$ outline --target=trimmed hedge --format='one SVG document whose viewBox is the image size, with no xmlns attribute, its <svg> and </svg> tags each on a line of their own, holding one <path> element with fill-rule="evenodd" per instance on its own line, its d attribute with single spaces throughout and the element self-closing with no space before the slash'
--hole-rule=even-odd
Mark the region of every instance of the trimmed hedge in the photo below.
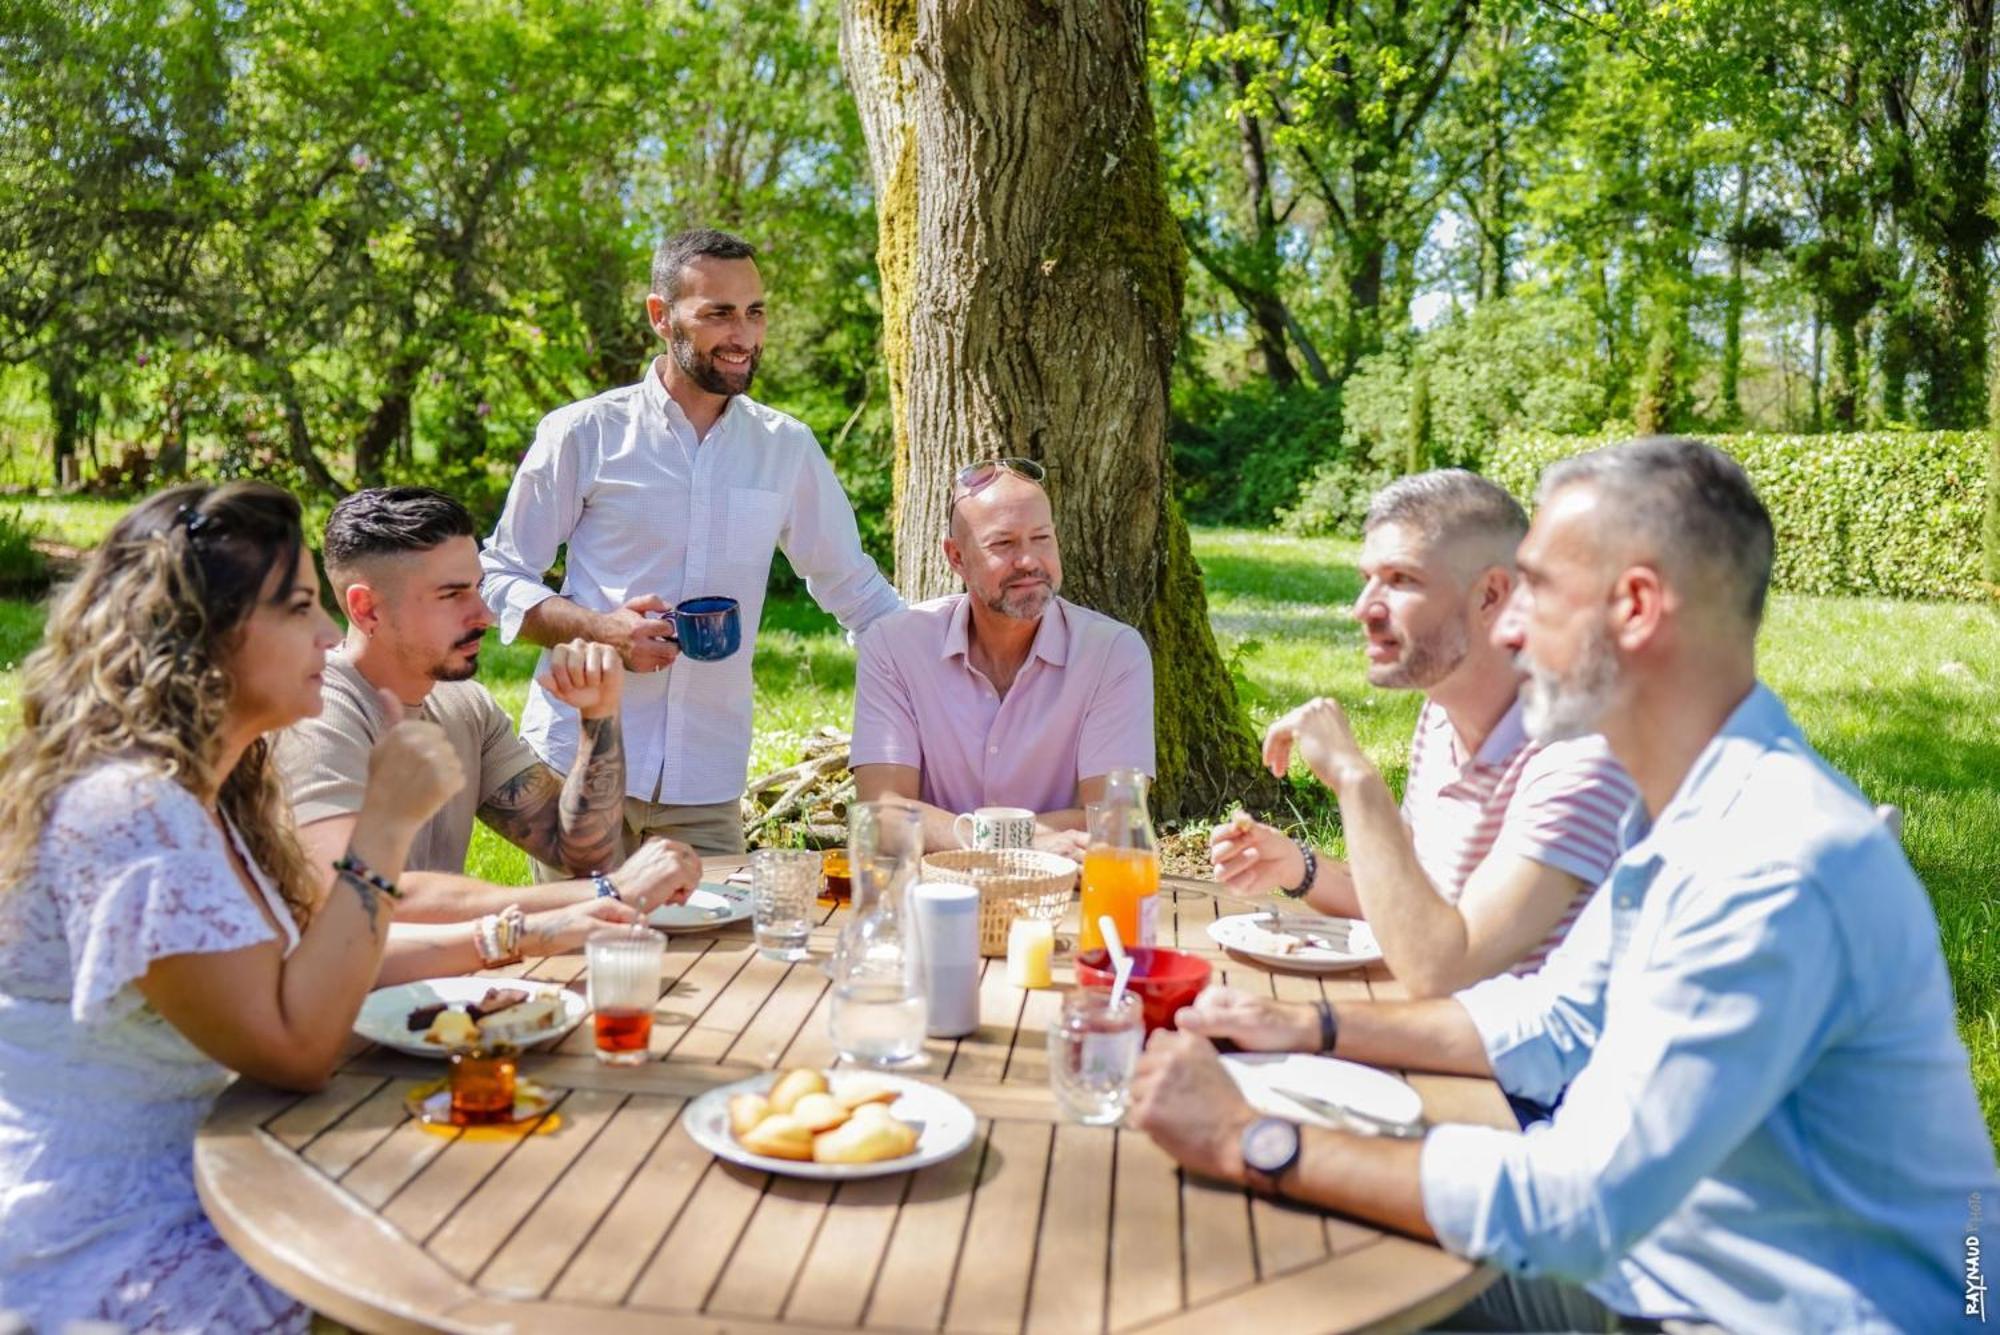
<svg viewBox="0 0 2000 1335">
<path fill-rule="evenodd" d="M 1776 533 L 1774 587 L 1793 592 L 1818 595 L 1874 595 L 1914 599 L 1986 599 L 1995 592 L 1982 578 L 1982 532 L 1989 440 L 1985 431 L 1914 433 L 1880 432 L 1805 436 L 1757 434 L 1702 437 L 1742 462 L 1772 515 Z M 1532 503 L 1537 480 L 1545 465 L 1608 442 L 1597 438 L 1523 435 L 1503 440 L 1488 456 L 1483 471 L 1526 503 Z"/>
</svg>

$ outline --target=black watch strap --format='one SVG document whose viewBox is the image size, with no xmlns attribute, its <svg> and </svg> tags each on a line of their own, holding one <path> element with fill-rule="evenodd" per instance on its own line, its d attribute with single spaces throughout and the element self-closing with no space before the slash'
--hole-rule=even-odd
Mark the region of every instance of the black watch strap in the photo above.
<svg viewBox="0 0 2000 1335">
<path fill-rule="evenodd" d="M 1292 841 L 1301 854 L 1304 867 L 1303 878 L 1299 884 L 1290 888 L 1281 887 L 1280 892 L 1287 897 L 1295 899 L 1303 898 L 1310 890 L 1315 882 L 1317 874 L 1317 856 L 1313 849 L 1301 840 L 1293 837 Z"/>
<path fill-rule="evenodd" d="M 1336 1046 L 1338 1033 L 1337 1020 L 1331 1003 L 1323 999 L 1315 1002 L 1320 1028 L 1320 1042 L 1319 1053 L 1324 1054 L 1331 1054 Z"/>
</svg>

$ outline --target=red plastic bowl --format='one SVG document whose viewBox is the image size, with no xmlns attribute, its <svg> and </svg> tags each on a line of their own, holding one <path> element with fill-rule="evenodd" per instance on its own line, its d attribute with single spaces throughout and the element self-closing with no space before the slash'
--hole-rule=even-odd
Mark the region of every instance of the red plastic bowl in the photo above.
<svg viewBox="0 0 2000 1335">
<path fill-rule="evenodd" d="M 1161 1028 L 1172 1029 L 1178 1009 L 1191 1004 L 1209 982 L 1212 968 L 1207 960 L 1182 950 L 1160 947 L 1137 947 L 1127 949 L 1133 960 L 1133 971 L 1128 987 L 1141 1001 L 1146 1034 Z M 1075 965 L 1078 983 L 1083 987 L 1110 989 L 1114 980 L 1114 970 L 1107 950 L 1100 948 L 1077 955 Z"/>
</svg>

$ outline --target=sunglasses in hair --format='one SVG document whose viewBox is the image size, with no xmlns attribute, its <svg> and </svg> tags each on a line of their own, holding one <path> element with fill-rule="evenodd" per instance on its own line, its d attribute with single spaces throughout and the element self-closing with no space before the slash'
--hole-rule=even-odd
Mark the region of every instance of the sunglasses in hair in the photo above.
<svg viewBox="0 0 2000 1335">
<path fill-rule="evenodd" d="M 1046 468 L 1034 460 L 1018 457 L 993 457 L 971 463 L 960 469 L 955 476 L 956 494 L 952 502 L 952 509 L 959 502 L 983 490 L 1004 473 L 1010 473 L 1040 485 L 1046 479 Z"/>
</svg>

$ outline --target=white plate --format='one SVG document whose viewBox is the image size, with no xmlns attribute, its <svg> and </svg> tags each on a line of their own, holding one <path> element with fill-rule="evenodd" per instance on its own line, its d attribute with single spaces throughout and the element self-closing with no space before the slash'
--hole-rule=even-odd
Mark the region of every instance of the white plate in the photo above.
<svg viewBox="0 0 2000 1335">
<path fill-rule="evenodd" d="M 1337 936 L 1344 929 L 1348 935 L 1348 950 L 1340 951 L 1304 945 L 1291 954 L 1271 950 L 1256 938 L 1269 931 L 1270 914 L 1252 913 L 1219 918 L 1207 925 L 1207 934 L 1219 945 L 1232 952 L 1275 967 L 1318 973 L 1325 973 L 1360 967 L 1383 958 L 1370 928 L 1361 920 L 1330 917 L 1312 919 L 1315 927 L 1323 923 L 1329 935 Z"/>
<path fill-rule="evenodd" d="M 845 1180 L 913 1171 L 951 1158 L 972 1143 L 977 1121 L 969 1106 L 939 1087 L 903 1076 L 857 1071 L 834 1071 L 828 1075 L 833 1091 L 839 1093 L 846 1078 L 896 1088 L 900 1096 L 888 1107 L 897 1119 L 919 1126 L 920 1136 L 914 1152 L 896 1159 L 862 1164 L 824 1164 L 772 1158 L 752 1153 L 736 1141 L 728 1126 L 727 1101 L 739 1092 L 765 1093 L 779 1074 L 771 1071 L 704 1093 L 689 1106 L 683 1117 L 690 1135 L 701 1148 L 744 1167 L 784 1175 L 822 1180 Z"/>
<path fill-rule="evenodd" d="M 1223 1065 L 1253 1107 L 1265 1114 L 1317 1126 L 1348 1129 L 1338 1122 L 1314 1112 L 1274 1091 L 1284 1088 L 1346 1106 L 1390 1122 L 1414 1126 L 1423 1119 L 1422 1097 L 1407 1082 L 1383 1070 L 1335 1058 L 1295 1054 L 1230 1054 L 1223 1056 Z"/>
<path fill-rule="evenodd" d="M 662 906 L 653 910 L 648 919 L 651 925 L 669 933 L 680 933 L 706 931 L 752 918 L 752 894 L 746 886 L 704 882 L 697 887 L 683 904 Z"/>
<path fill-rule="evenodd" d="M 406 1023 L 409 1012 L 419 1007 L 441 1002 L 456 1006 L 478 1001 L 490 988 L 510 988 L 537 994 L 552 992 L 561 995 L 564 1013 L 557 1026 L 519 1046 L 536 1048 L 569 1034 L 589 1012 L 586 998 L 556 983 L 525 979 L 463 976 L 428 980 L 379 989 L 366 998 L 355 1023 L 355 1032 L 366 1039 L 411 1055 L 445 1058 L 449 1049 L 424 1041 L 424 1030 L 411 1031 Z"/>
</svg>

